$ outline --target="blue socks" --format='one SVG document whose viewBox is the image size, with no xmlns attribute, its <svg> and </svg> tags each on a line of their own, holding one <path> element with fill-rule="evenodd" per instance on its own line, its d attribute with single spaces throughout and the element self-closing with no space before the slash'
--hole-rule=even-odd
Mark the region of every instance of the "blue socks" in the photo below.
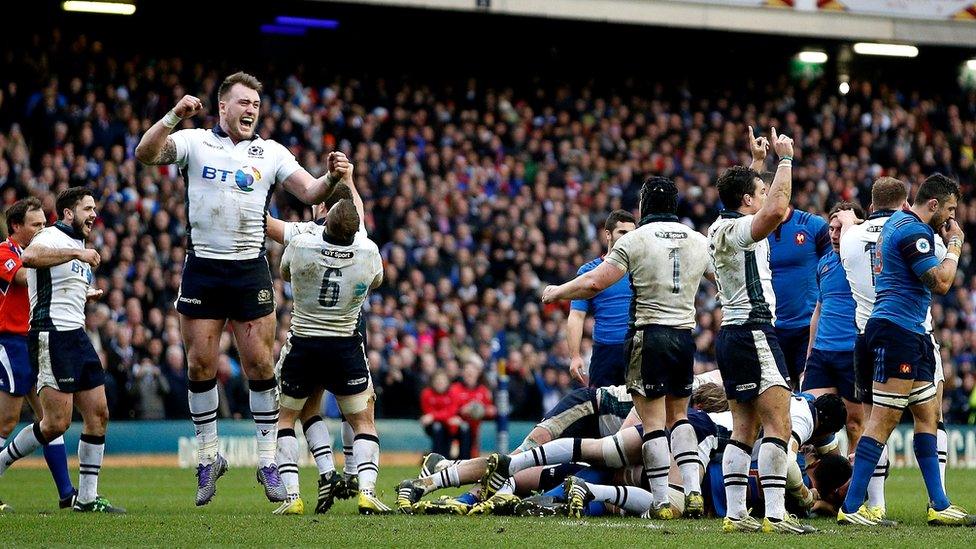
<svg viewBox="0 0 976 549">
<path fill-rule="evenodd" d="M 74 487 L 71 481 L 68 469 L 66 451 L 63 438 L 59 437 L 48 444 L 43 446 L 43 451 L 44 457 L 53 478 L 56 484 L 60 499 L 66 499 L 74 493 Z"/>
<path fill-rule="evenodd" d="M 862 436 L 856 448 L 853 472 L 848 491 L 842 509 L 846 513 L 855 513 L 865 501 L 868 484 L 880 459 L 885 444 L 867 436 Z M 936 467 L 936 481 L 938 479 L 938 467 Z M 933 436 L 933 457 L 935 455 Z M 936 457 L 936 466 L 938 462 Z"/>
<path fill-rule="evenodd" d="M 469 491 L 457 497 L 457 500 L 465 504 L 469 505 L 473 505 L 479 502 L 480 500 L 476 495 Z"/>
<path fill-rule="evenodd" d="M 950 504 L 942 485 L 937 448 L 937 436 L 929 433 L 915 433 L 913 445 L 915 456 L 923 477 L 932 507 L 938 511 L 945 510 Z"/>
</svg>

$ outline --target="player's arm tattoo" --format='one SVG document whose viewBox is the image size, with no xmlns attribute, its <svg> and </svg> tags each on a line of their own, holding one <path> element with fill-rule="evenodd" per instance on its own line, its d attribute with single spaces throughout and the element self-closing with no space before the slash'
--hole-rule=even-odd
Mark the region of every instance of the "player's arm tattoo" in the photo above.
<svg viewBox="0 0 976 549">
<path fill-rule="evenodd" d="M 165 142 L 162 148 L 154 160 L 153 164 L 158 165 L 167 165 L 175 163 L 177 158 L 177 152 L 175 142 L 171 137 L 167 137 Z"/>
<path fill-rule="evenodd" d="M 933 268 L 923 273 L 920 278 L 923 283 L 928 288 L 933 291 L 938 290 L 941 284 L 936 272 L 938 268 Z"/>
</svg>

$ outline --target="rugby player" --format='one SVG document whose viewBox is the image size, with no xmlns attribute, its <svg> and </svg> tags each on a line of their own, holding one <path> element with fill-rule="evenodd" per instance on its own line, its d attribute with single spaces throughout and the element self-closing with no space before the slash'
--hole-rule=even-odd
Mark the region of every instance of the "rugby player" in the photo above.
<svg viewBox="0 0 976 549">
<path fill-rule="evenodd" d="M 604 291 L 588 298 L 572 300 L 566 327 L 566 335 L 571 357 L 570 374 L 581 383 L 590 387 L 602 387 L 624 384 L 627 367 L 625 347 L 630 308 L 633 294 L 629 275 L 622 277 Z M 636 228 L 636 220 L 632 214 L 624 210 L 615 210 L 605 220 L 604 231 L 608 244 L 608 250 L 612 250 L 619 239 Z M 580 350 L 586 314 L 591 312 L 594 318 L 593 341 L 589 370 L 585 372 Z M 606 260 L 604 255 L 580 267 L 577 273 L 578 277 L 597 268 Z"/>
<path fill-rule="evenodd" d="M 278 442 L 278 461 L 289 497 L 275 512 L 279 514 L 302 514 L 305 508 L 299 495 L 298 476 L 298 447 L 293 426 L 310 396 L 322 387 L 335 395 L 341 411 L 355 432 L 353 451 L 358 470 L 359 487 L 358 506 L 360 514 L 385 514 L 393 511 L 375 496 L 375 483 L 378 472 L 379 446 L 374 417 L 375 396 L 368 367 L 360 321 L 363 304 L 369 292 L 382 284 L 383 272 L 382 260 L 375 243 L 360 234 L 364 215 L 361 201 L 342 199 L 329 210 L 325 225 L 292 237 L 282 256 L 281 269 L 283 279 L 292 283 L 294 306 L 290 332 L 280 359 L 281 401 Z M 333 471 L 325 477 L 334 487 L 338 485 L 338 475 Z M 347 177 L 353 174 L 350 166 Z"/>
<path fill-rule="evenodd" d="M 927 178 L 917 192 L 915 201 L 910 209 L 894 212 L 881 230 L 876 247 L 874 264 L 876 301 L 865 328 L 865 343 L 874 360 L 873 406 L 865 431 L 856 448 L 853 476 L 846 498 L 837 516 L 838 523 L 871 526 L 890 526 L 894 524 L 864 504 L 868 484 L 875 472 L 884 448 L 884 444 L 901 418 L 906 407 L 911 410 L 915 423 L 914 451 L 928 494 L 927 522 L 931 525 L 976 526 L 976 517 L 949 501 L 942 484 L 937 448 L 938 403 L 936 398 L 934 346 L 925 325 L 933 291 L 942 295 L 948 292 L 954 280 L 965 234 L 953 218 L 960 195 L 958 183 L 938 173 Z M 947 243 L 947 256 L 940 262 L 935 255 L 935 229 Z"/>
<path fill-rule="evenodd" d="M 0 475 L 15 461 L 32 453 L 39 447 L 62 436 L 70 425 L 73 406 L 81 413 L 83 424 L 78 450 L 79 464 L 79 487 L 73 510 L 81 512 L 124 513 L 124 509 L 114 506 L 98 493 L 97 486 L 104 450 L 109 413 L 104 388 L 105 373 L 100 360 L 84 328 L 86 301 L 101 297 L 102 291 L 91 288 L 93 278 L 92 269 L 99 265 L 100 257 L 96 251 L 85 247 L 96 218 L 96 204 L 90 191 L 82 186 L 63 190 L 56 199 L 59 221 L 39 232 L 20 256 L 27 274 L 31 310 L 28 346 L 32 367 L 37 373 L 37 390 L 42 410 L 42 419 L 23 428 L 0 455 Z"/>
<path fill-rule="evenodd" d="M 635 296 L 630 314 L 627 386 L 643 426 L 643 464 L 655 500 L 648 516 L 663 519 L 673 518 L 668 499 L 668 475 L 672 451 L 681 471 L 684 482 L 687 514 L 700 517 L 704 510 L 696 464 L 694 460 L 696 444 L 694 429 L 687 421 L 686 412 L 692 389 L 695 347 L 692 330 L 695 326 L 695 299 L 700 281 L 708 267 L 707 255 L 708 243 L 704 235 L 680 223 L 676 214 L 678 198 L 677 186 L 669 179 L 653 175 L 643 184 L 640 195 L 640 227 L 618 239 L 602 265 L 560 286 L 548 286 L 543 293 L 543 302 L 548 303 L 564 299 L 591 298 L 622 280 L 629 274 Z M 499 464 L 490 457 L 488 468 L 491 474 Z M 499 478 L 487 479 L 490 490 Z M 666 430 L 670 432 L 670 450 Z"/>
<path fill-rule="evenodd" d="M 784 504 L 787 467 L 788 440 L 791 432 L 789 409 L 789 374 L 774 330 L 776 299 L 771 282 L 768 237 L 786 216 L 791 193 L 793 143 L 789 137 L 777 134 L 774 127 L 771 131 L 771 144 L 780 161 L 767 197 L 766 185 L 755 170 L 738 166 L 727 169 L 716 182 L 724 209 L 709 231 L 710 248 L 723 316 L 716 342 L 716 359 L 723 378 L 733 417 L 733 435 L 724 453 L 723 466 L 729 510 L 723 524 L 723 531 L 759 531 L 805 534 L 816 530 L 786 514 Z M 762 524 L 748 514 L 745 495 L 753 447 L 760 425 L 765 433 L 759 452 L 759 472 L 765 500 L 765 514 Z"/>
<path fill-rule="evenodd" d="M 848 202 L 838 202 L 829 212 L 829 226 L 832 251 L 821 259 L 817 267 L 816 276 L 819 297 L 812 317 L 811 332 L 814 336 L 807 352 L 806 367 L 802 383 L 802 391 L 817 396 L 828 393 L 839 394 L 843 398 L 847 409 L 847 435 L 850 449 L 855 447 L 863 429 L 863 418 L 862 407 L 855 393 L 854 372 L 854 350 L 857 331 L 855 320 L 855 303 L 847 276 L 839 256 L 842 222 L 837 213 L 851 210 L 859 221 L 866 217 L 861 206 Z"/>
<path fill-rule="evenodd" d="M 349 166 L 347 162 L 336 162 L 325 176 L 316 179 L 303 169 L 284 146 L 256 135 L 263 86 L 255 77 L 240 71 L 227 77 L 218 88 L 219 123 L 210 129 L 188 129 L 169 134 L 183 120 L 204 113 L 203 103 L 196 97 L 184 96 L 175 107 L 145 133 L 134 153 L 143 164 L 155 165 L 178 164 L 187 187 L 186 202 L 188 217 L 186 262 L 176 303 L 188 363 L 189 407 L 195 426 L 198 454 L 196 505 L 207 505 L 216 491 L 216 482 L 227 470 L 227 462 L 218 452 L 217 419 L 218 397 L 216 382 L 220 335 L 229 320 L 250 390 L 250 409 L 254 419 L 258 446 L 258 466 L 256 475 L 270 501 L 283 501 L 288 497 L 275 463 L 278 410 L 274 372 L 273 346 L 276 329 L 274 294 L 270 271 L 265 254 L 265 213 L 274 187 L 279 184 L 307 204 L 320 203 Z"/>
</svg>

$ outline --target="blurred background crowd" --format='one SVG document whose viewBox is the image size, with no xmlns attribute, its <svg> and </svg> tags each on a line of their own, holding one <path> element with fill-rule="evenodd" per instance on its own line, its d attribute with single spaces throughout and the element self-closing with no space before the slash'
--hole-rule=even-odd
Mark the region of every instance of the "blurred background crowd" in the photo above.
<svg viewBox="0 0 976 549">
<path fill-rule="evenodd" d="M 580 266 L 605 252 L 602 223 L 612 209 L 636 210 L 639 185 L 649 173 L 673 177 L 680 191 L 679 215 L 684 222 L 704 232 L 721 209 L 714 179 L 727 166 L 749 163 L 747 125 L 788 134 L 795 139 L 794 206 L 821 215 L 838 199 L 870 203 L 869 183 L 884 174 L 917 184 L 934 171 L 958 178 L 964 194 L 956 217 L 968 235 L 956 285 L 946 297 L 936 297 L 933 311 L 946 365 L 946 421 L 973 424 L 976 413 L 976 275 L 971 245 L 976 239 L 974 142 L 976 138 L 976 95 L 959 94 L 953 100 L 928 95 L 924 89 L 856 80 L 845 97 L 820 83 L 774 78 L 749 82 L 747 95 L 732 86 L 693 87 L 623 78 L 610 84 L 411 79 L 362 75 L 308 76 L 302 66 L 279 65 L 255 74 L 265 83 L 259 134 L 284 144 L 313 175 L 322 175 L 329 151 L 342 150 L 356 163 L 356 183 L 366 202 L 367 227 L 385 259 L 385 281 L 368 299 L 368 357 L 378 395 L 378 417 L 412 418 L 440 414 L 455 424 L 493 417 L 492 390 L 502 367 L 509 374 L 513 418 L 534 420 L 573 387 L 564 332 L 568 306 L 542 306 L 539 296 L 544 285 L 572 279 Z M 0 201 L 4 208 L 23 196 L 37 196 L 53 221 L 55 193 L 69 186 L 87 185 L 94 190 L 101 214 L 91 244 L 103 257 L 95 276 L 106 297 L 91 308 L 86 327 L 110 375 L 108 389 L 112 418 L 188 418 L 185 366 L 174 302 L 184 257 L 184 182 L 174 167 L 143 167 L 133 157 L 140 135 L 184 94 L 198 95 L 208 106 L 209 116 L 185 121 L 181 127 L 209 127 L 216 123 L 215 89 L 230 68 L 187 57 L 134 57 L 84 35 L 54 31 L 19 47 L 6 46 L 0 92 Z M 219 375 L 223 417 L 247 416 L 247 387 L 229 336 L 224 336 Z M 703 282 L 698 299 L 697 371 L 714 369 L 714 335 L 720 320 L 713 287 Z M 289 326 L 290 290 L 276 271 L 282 248 L 269 242 L 269 257 L 276 280 L 280 347 Z M 271 203 L 271 215 L 290 221 L 307 220 L 311 211 L 279 188 Z M 584 356 L 589 355 L 589 323 L 584 341 Z"/>
</svg>

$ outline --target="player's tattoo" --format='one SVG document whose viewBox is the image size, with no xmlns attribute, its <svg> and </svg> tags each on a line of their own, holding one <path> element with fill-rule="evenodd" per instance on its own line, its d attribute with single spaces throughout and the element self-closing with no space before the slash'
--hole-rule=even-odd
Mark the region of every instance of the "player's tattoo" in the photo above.
<svg viewBox="0 0 976 549">
<path fill-rule="evenodd" d="M 172 138 L 168 137 L 162 149 L 157 155 L 153 164 L 158 165 L 166 165 L 175 163 L 177 155 L 176 145 Z"/>
<path fill-rule="evenodd" d="M 929 270 L 922 274 L 920 278 L 924 285 L 931 290 L 936 289 L 939 285 L 939 281 L 935 273 L 935 268 Z"/>
</svg>

